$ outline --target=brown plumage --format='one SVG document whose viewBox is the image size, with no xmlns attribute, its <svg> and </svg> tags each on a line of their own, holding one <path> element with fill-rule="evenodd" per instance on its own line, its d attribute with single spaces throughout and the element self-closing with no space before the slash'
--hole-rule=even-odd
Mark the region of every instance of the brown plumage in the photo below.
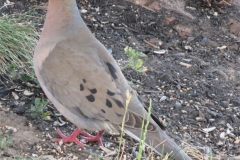
<svg viewBox="0 0 240 160">
<path fill-rule="evenodd" d="M 93 35 L 82 20 L 75 0 L 50 0 L 47 15 L 42 34 L 35 51 L 34 58 L 34 69 L 40 84 L 43 90 L 49 99 L 63 115 L 80 129 L 96 130 L 100 130 L 119 132 L 125 111 L 126 95 L 126 91 L 129 90 L 132 97 L 130 101 L 125 124 L 125 133 L 137 140 L 139 140 L 142 121 L 147 118 L 147 113 L 139 99 L 137 94 L 129 85 L 116 62 L 107 50 Z M 173 152 L 175 159 L 183 160 L 181 159 L 191 160 L 165 133 L 153 119 L 151 118 L 146 140 L 146 144 L 154 147 L 163 141 L 163 143 L 154 149 L 159 154 Z"/>
</svg>

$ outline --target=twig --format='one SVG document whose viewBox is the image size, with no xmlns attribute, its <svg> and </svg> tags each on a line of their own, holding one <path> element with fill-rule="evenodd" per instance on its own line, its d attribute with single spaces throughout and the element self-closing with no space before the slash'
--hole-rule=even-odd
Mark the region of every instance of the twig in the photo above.
<svg viewBox="0 0 240 160">
<path fill-rule="evenodd" d="M 119 159 L 122 160 L 123 155 L 125 146 L 125 141 L 123 139 L 122 150 L 122 151 Z"/>
<path fill-rule="evenodd" d="M 136 30 L 128 27 L 121 27 L 111 26 L 115 29 L 122 30 L 129 30 L 137 33 L 140 32 Z"/>
<path fill-rule="evenodd" d="M 191 64 L 183 63 L 185 62 L 180 62 L 179 64 L 183 66 L 188 68 L 191 67 Z"/>
<path fill-rule="evenodd" d="M 10 6 L 15 4 L 13 3 L 9 4 L 7 4 L 3 5 L 0 9 L 1 10 L 5 7 Z"/>
<path fill-rule="evenodd" d="M 150 91 L 143 91 L 146 93 L 161 93 L 163 91 L 154 91 L 148 90 Z"/>
<path fill-rule="evenodd" d="M 218 4 L 221 5 L 225 4 L 231 6 L 231 4 L 224 0 L 223 0 L 219 2 L 214 1 Z"/>
<path fill-rule="evenodd" d="M 154 10 L 146 6 L 142 5 L 139 5 L 142 7 L 153 12 L 156 12 Z M 132 3 L 133 3 L 133 2 L 129 0 L 125 0 Z M 138 5 L 138 4 L 137 3 L 137 5 Z"/>
<path fill-rule="evenodd" d="M 147 44 L 155 49 L 159 49 L 159 47 L 144 39 L 144 42 L 147 43 Z"/>
</svg>

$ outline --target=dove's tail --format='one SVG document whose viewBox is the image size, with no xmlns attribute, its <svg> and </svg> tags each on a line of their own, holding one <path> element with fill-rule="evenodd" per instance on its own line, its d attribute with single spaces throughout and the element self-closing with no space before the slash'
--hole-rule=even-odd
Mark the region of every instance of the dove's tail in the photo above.
<svg viewBox="0 0 240 160">
<path fill-rule="evenodd" d="M 146 137 L 145 144 L 148 146 L 153 148 L 155 152 L 156 152 L 160 155 L 165 156 L 167 153 L 169 156 L 168 160 L 191 160 L 191 158 L 168 136 L 167 136 L 165 132 L 159 128 L 156 132 L 148 132 Z M 136 129 L 126 127 L 125 129 L 125 133 L 127 134 L 138 141 L 141 140 L 137 137 L 140 137 L 141 131 L 140 131 Z"/>
</svg>

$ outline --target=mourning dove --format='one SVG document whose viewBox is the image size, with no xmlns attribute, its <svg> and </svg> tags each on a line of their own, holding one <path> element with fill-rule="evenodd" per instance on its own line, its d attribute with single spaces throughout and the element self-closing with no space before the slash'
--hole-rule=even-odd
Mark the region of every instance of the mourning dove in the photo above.
<svg viewBox="0 0 240 160">
<path fill-rule="evenodd" d="M 36 48 L 34 56 L 34 70 L 41 86 L 46 95 L 58 110 L 61 113 L 70 121 L 78 127 L 70 137 L 65 136 L 58 130 L 59 135 L 63 138 L 63 142 L 73 141 L 82 146 L 84 145 L 76 138 L 80 133 L 86 136 L 88 141 L 99 141 L 101 146 L 101 137 L 103 131 L 110 132 L 120 132 L 126 108 L 126 92 L 129 91 L 131 97 L 125 120 L 124 132 L 133 138 L 139 141 L 143 121 L 146 120 L 148 113 L 144 108 L 138 95 L 131 87 L 121 71 L 120 68 L 112 56 L 104 46 L 93 35 L 87 27 L 81 17 L 75 0 L 50 0 L 48 8 L 47 15 L 41 36 Z M 185 154 L 166 134 L 161 128 L 160 124 L 156 118 L 150 118 L 146 140 L 146 145 L 153 147 L 158 154 L 171 154 L 177 160 L 189 160 L 192 159 Z M 81 129 L 86 129 L 92 131 L 99 130 L 98 136 L 91 136 Z"/>
</svg>

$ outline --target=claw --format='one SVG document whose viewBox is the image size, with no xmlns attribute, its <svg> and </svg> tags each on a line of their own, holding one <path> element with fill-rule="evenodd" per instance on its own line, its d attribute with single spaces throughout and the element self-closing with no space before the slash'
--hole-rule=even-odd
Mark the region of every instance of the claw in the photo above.
<svg viewBox="0 0 240 160">
<path fill-rule="evenodd" d="M 79 145 L 79 146 L 84 147 L 84 144 L 77 139 L 77 136 L 80 134 L 84 135 L 85 137 L 82 138 L 82 139 L 93 142 L 93 141 L 97 141 L 98 142 L 100 146 L 104 146 L 103 145 L 101 138 L 102 135 L 104 131 L 99 131 L 99 133 L 95 136 L 91 135 L 88 133 L 84 131 L 77 128 L 72 132 L 73 133 L 69 136 L 67 136 L 62 133 L 58 128 L 57 131 L 57 132 L 62 139 L 56 138 L 54 140 L 55 142 L 59 142 L 62 141 L 63 143 L 68 142 L 74 142 Z"/>
<path fill-rule="evenodd" d="M 87 137 L 83 137 L 82 139 L 93 142 L 93 141 L 97 141 L 101 147 L 102 145 L 103 147 L 102 139 L 103 138 L 101 138 L 104 131 L 99 131 L 97 135 L 95 136 L 93 136 L 87 133 L 88 135 L 87 136 L 85 135 Z"/>
</svg>

